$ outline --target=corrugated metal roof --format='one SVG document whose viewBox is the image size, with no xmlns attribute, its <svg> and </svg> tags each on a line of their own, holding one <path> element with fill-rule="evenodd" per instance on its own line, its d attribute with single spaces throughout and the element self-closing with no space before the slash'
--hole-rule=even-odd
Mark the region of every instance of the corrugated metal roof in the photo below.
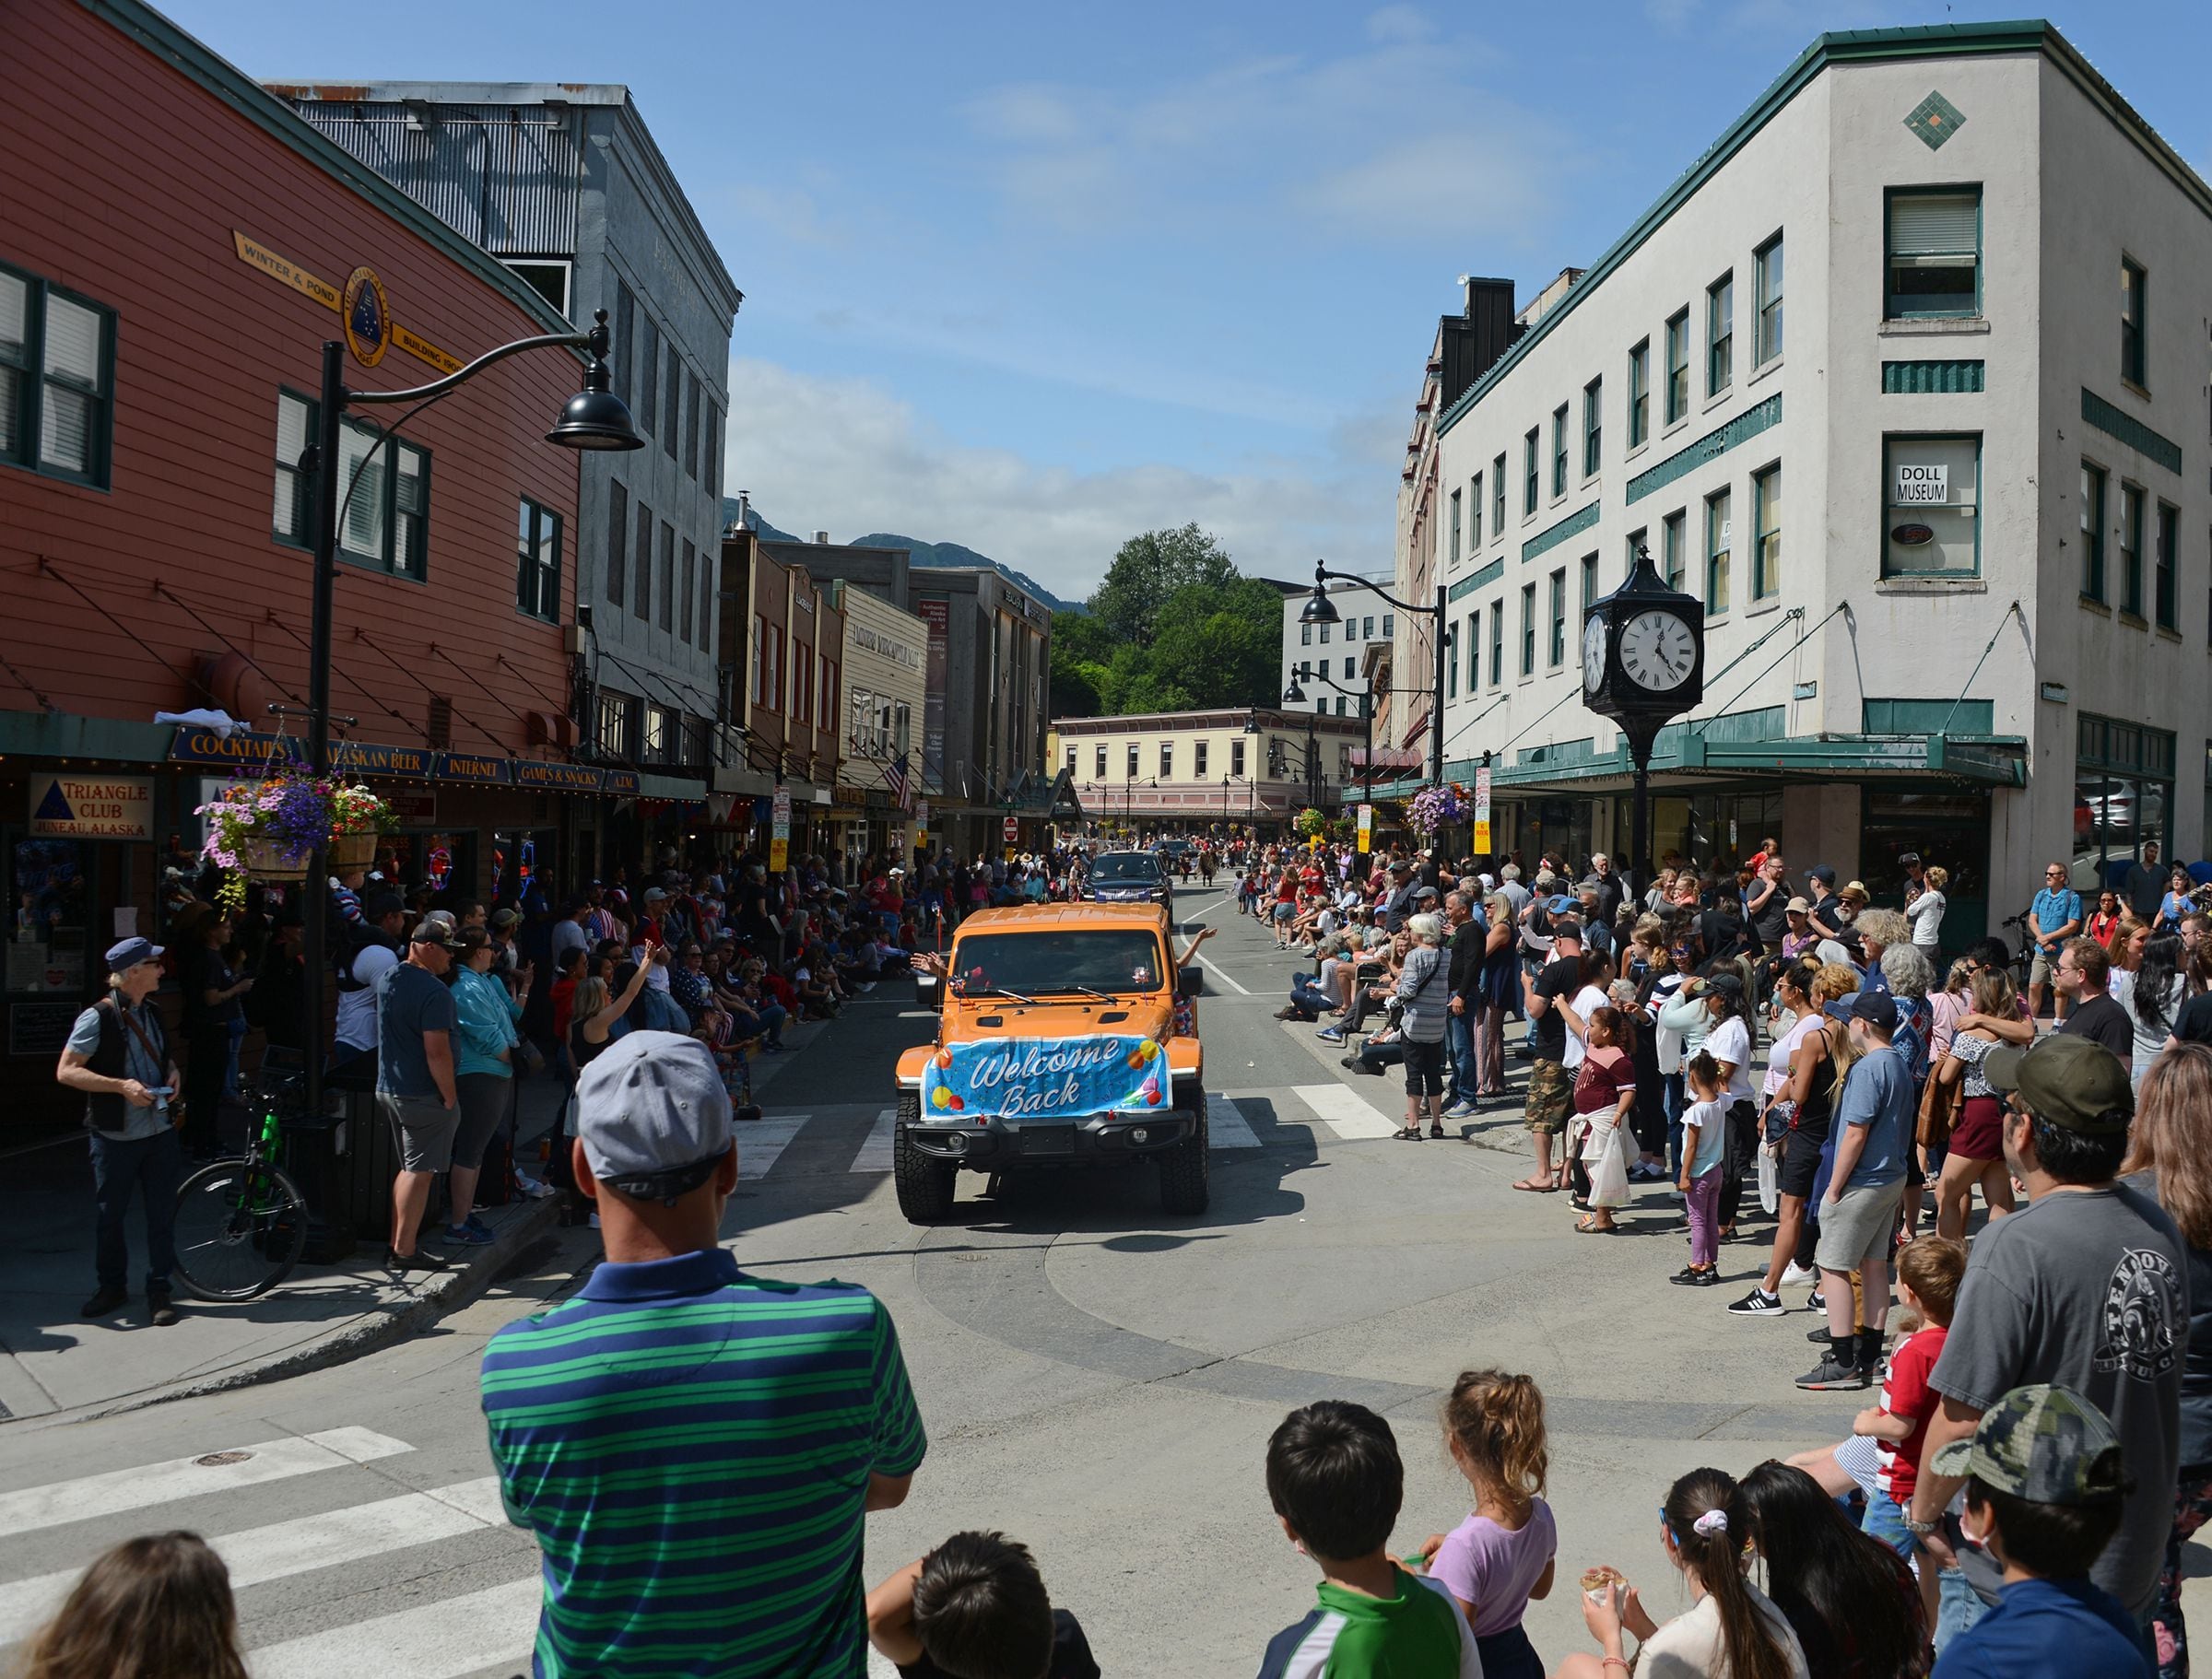
<svg viewBox="0 0 2212 1679">
<path fill-rule="evenodd" d="M 298 99 L 294 106 L 308 122 L 463 235 L 497 255 L 574 254 L 582 161 L 578 123 L 557 108 L 451 104 L 411 106 Z"/>
</svg>

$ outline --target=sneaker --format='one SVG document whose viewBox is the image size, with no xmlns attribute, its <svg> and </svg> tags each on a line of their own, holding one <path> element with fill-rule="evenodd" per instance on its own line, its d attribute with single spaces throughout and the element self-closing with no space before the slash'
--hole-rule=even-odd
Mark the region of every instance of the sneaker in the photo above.
<svg viewBox="0 0 2212 1679">
<path fill-rule="evenodd" d="M 1795 1380 L 1795 1387 L 1809 1391 L 1838 1391 L 1865 1390 L 1870 1386 L 1870 1372 L 1857 1368 L 1846 1352 L 1831 1345 L 1818 1367 Z"/>
<path fill-rule="evenodd" d="M 1346 1041 L 1345 1031 L 1340 1027 L 1330 1026 L 1319 1029 L 1316 1034 L 1317 1038 L 1324 1041 L 1341 1045 Z"/>
<path fill-rule="evenodd" d="M 1677 1285 L 1694 1286 L 1716 1286 L 1718 1282 L 1717 1267 L 1706 1267 L 1686 1266 L 1683 1270 L 1670 1276 L 1669 1281 Z"/>
<path fill-rule="evenodd" d="M 116 1286 L 100 1286 L 80 1309 L 79 1318 L 91 1319 L 108 1316 L 121 1309 L 130 1299 L 127 1288 Z"/>
<path fill-rule="evenodd" d="M 1464 1098 L 1444 1110 L 1443 1117 L 1450 1120 L 1465 1120 L 1477 1117 L 1479 1110 L 1477 1103 L 1470 1099 Z"/>
<path fill-rule="evenodd" d="M 1818 1282 L 1819 1273 L 1815 1269 L 1802 1267 L 1793 1261 L 1785 1269 L 1782 1281 L 1784 1286 L 1798 1286 Z"/>
<path fill-rule="evenodd" d="M 1826 1305 L 1824 1295 L 1821 1290 L 1816 1288 L 1808 1297 L 1807 1309 L 1816 1312 L 1824 1312 Z"/>
<path fill-rule="evenodd" d="M 151 1323 L 156 1326 L 166 1327 L 174 1325 L 180 1319 L 171 1293 L 167 1288 L 148 1288 L 147 1297 Z"/>
<path fill-rule="evenodd" d="M 463 1223 L 467 1229 L 488 1239 L 493 1238 L 495 1234 L 473 1209 L 469 1215 Z"/>
<path fill-rule="evenodd" d="M 871 992 L 876 989 L 877 981 L 861 981 L 857 989 L 864 994 Z"/>
<path fill-rule="evenodd" d="M 411 1254 L 402 1255 L 388 1248 L 383 1267 L 394 1274 L 404 1274 L 413 1271 L 430 1273 L 441 1272 L 450 1268 L 450 1262 L 443 1257 L 419 1248 Z"/>
<path fill-rule="evenodd" d="M 1756 1286 L 1747 1296 L 1728 1307 L 1727 1310 L 1733 1315 L 1753 1316 L 1782 1315 L 1785 1309 L 1778 1295 L 1770 1294 Z"/>
</svg>

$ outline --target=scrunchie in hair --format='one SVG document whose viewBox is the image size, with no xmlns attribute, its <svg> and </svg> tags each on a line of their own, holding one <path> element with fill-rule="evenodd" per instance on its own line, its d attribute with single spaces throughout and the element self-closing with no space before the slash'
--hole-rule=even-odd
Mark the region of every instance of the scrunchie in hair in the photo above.
<svg viewBox="0 0 2212 1679">
<path fill-rule="evenodd" d="M 1718 1508 L 1709 1510 L 1696 1518 L 1692 1524 L 1693 1532 L 1703 1538 L 1727 1531 L 1728 1523 L 1725 1510 Z"/>
</svg>

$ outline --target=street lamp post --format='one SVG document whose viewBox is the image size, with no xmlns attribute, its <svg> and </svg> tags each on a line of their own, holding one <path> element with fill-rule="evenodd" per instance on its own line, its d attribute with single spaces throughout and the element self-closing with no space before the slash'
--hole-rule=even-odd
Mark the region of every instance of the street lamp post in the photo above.
<svg viewBox="0 0 2212 1679">
<path fill-rule="evenodd" d="M 1316 673 L 1316 679 L 1339 693 L 1360 699 L 1360 714 L 1363 726 L 1363 755 L 1361 778 L 1362 802 L 1371 804 L 1371 769 L 1373 706 L 1374 694 L 1371 687 L 1355 690 L 1345 687 L 1324 673 Z M 1295 675 L 1284 696 L 1287 701 L 1302 707 L 1307 698 L 1300 678 Z"/>
<path fill-rule="evenodd" d="M 606 359 L 611 345 L 606 311 L 599 310 L 589 331 L 531 336 L 492 349 L 445 378 L 409 390 L 352 391 L 344 383 L 346 343 L 326 340 L 322 346 L 320 405 L 312 469 L 318 484 L 310 628 L 307 742 L 310 773 L 319 779 L 329 771 L 330 676 L 338 524 L 354 484 L 339 485 L 341 418 L 347 407 L 413 405 L 392 427 L 382 430 L 355 470 L 354 482 L 409 419 L 497 362 L 524 352 L 549 348 L 583 349 L 589 353 L 583 390 L 568 402 L 546 441 L 573 450 L 628 451 L 644 447 L 623 401 L 612 393 Z M 309 881 L 318 899 L 302 904 L 302 957 L 306 973 L 304 1084 L 306 1114 L 323 1117 L 323 995 L 327 955 L 323 901 L 327 875 L 326 847 L 319 842 L 309 859 Z"/>
<path fill-rule="evenodd" d="M 1332 580 L 1368 589 L 1401 612 L 1434 619 L 1434 652 L 1430 727 L 1430 780 L 1432 785 L 1443 784 L 1443 713 L 1448 654 L 1444 646 L 1447 608 L 1447 588 L 1438 584 L 1433 605 L 1418 605 L 1399 600 L 1368 579 L 1327 569 L 1324 563 L 1316 561 L 1314 590 L 1300 614 L 1300 624 L 1333 624 L 1340 621 L 1340 615 L 1330 599 L 1324 583 Z"/>
</svg>

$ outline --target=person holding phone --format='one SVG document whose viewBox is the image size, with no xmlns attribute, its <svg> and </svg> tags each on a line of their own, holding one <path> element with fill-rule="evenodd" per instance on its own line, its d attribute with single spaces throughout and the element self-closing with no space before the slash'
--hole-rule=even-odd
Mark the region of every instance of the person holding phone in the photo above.
<svg viewBox="0 0 2212 1679">
<path fill-rule="evenodd" d="M 183 1150 L 171 1114 L 171 1098 L 181 1080 L 159 1014 L 149 1000 L 160 983 L 162 949 L 143 938 L 130 938 L 109 948 L 110 995 L 78 1015 L 56 1065 L 56 1083 L 85 1093 L 95 1181 L 97 1289 L 79 1311 L 85 1319 L 109 1318 L 128 1301 L 128 1250 L 124 1224 L 134 1193 L 142 1200 L 147 1250 L 146 1291 L 151 1322 L 164 1328 L 179 1321 L 170 1281 L 174 1260 L 173 1226 Z"/>
</svg>

